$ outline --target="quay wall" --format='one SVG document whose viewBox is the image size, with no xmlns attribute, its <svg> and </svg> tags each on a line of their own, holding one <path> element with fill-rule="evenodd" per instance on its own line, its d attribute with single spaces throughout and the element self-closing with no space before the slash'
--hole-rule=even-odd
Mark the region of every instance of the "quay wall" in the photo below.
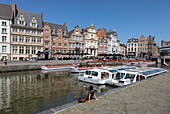
<svg viewBox="0 0 170 114">
<path fill-rule="evenodd" d="M 71 61 L 65 60 L 61 61 L 57 60 L 59 61 L 36 61 L 32 62 L 34 61 L 28 62 L 8 62 L 7 65 L 6 65 L 2 63 L 0 63 L 0 73 L 3 72 L 11 72 L 18 71 L 33 70 L 40 70 L 42 65 L 67 65 L 76 64 L 79 62 L 75 61 Z"/>
<path fill-rule="evenodd" d="M 0 72 L 11 72 L 18 71 L 33 70 L 40 70 L 42 65 L 66 65 L 79 64 L 81 61 L 81 63 L 85 63 L 86 65 L 87 61 L 82 61 L 66 60 L 48 60 L 50 61 L 46 60 L 48 61 L 21 61 L 23 62 L 19 61 L 17 62 L 13 61 L 9 61 L 6 66 L 3 62 L 0 61 Z M 89 63 L 88 65 L 92 66 L 101 65 L 121 65 L 121 63 L 119 62 L 108 62 L 104 63 Z"/>
<path fill-rule="evenodd" d="M 11 66 L 7 65 L 3 65 L 5 66 L 0 66 L 0 72 L 9 72 L 18 71 L 31 70 L 37 70 L 41 69 L 41 65 L 9 65 Z"/>
</svg>

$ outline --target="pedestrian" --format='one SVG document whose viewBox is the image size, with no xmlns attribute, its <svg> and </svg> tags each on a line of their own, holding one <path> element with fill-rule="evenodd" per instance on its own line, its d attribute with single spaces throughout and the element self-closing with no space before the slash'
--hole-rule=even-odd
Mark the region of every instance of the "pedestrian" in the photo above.
<svg viewBox="0 0 170 114">
<path fill-rule="evenodd" d="M 88 95 L 86 99 L 87 99 L 90 104 L 91 102 L 92 99 L 98 100 L 96 96 L 96 94 L 94 90 L 92 85 L 90 85 Z"/>
<path fill-rule="evenodd" d="M 7 59 L 5 59 L 4 62 L 5 65 L 7 65 Z"/>
</svg>

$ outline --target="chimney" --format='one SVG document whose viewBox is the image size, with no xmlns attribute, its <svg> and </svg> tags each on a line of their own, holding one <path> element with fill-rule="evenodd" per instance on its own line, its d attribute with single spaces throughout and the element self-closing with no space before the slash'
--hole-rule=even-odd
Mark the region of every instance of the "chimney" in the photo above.
<svg viewBox="0 0 170 114">
<path fill-rule="evenodd" d="M 12 11 L 14 18 L 17 16 L 17 8 L 16 4 L 12 4 Z"/>
</svg>

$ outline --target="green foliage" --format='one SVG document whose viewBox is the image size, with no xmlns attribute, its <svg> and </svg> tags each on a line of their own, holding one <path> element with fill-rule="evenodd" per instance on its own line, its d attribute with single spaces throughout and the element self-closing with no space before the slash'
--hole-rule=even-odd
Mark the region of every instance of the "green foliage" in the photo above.
<svg viewBox="0 0 170 114">
<path fill-rule="evenodd" d="M 86 62 L 80 62 L 79 67 L 84 67 L 88 66 L 88 63 Z"/>
</svg>

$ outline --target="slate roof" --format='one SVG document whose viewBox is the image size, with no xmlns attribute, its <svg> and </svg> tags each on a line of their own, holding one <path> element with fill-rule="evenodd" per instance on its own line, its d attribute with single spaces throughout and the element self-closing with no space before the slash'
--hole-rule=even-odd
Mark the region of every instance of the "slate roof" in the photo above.
<svg viewBox="0 0 170 114">
<path fill-rule="evenodd" d="M 42 23 L 44 24 L 48 24 L 49 25 L 51 29 L 56 29 L 56 30 L 60 28 L 64 29 L 63 28 L 63 25 L 56 24 L 47 22 Z"/>
<path fill-rule="evenodd" d="M 37 21 L 38 25 L 38 27 L 36 28 L 42 29 L 42 21 L 43 23 L 42 19 L 42 15 L 41 14 L 37 14 L 25 11 L 18 9 L 18 13 L 16 17 L 15 16 L 14 25 L 21 26 L 17 24 L 17 19 L 21 16 L 19 15 L 23 15 L 24 19 L 25 17 L 26 23 L 26 27 L 31 27 L 30 24 L 31 21 L 34 16 Z"/>
<path fill-rule="evenodd" d="M 12 7 L 8 5 L 2 4 L 0 4 L 0 18 L 9 19 L 11 18 L 12 11 Z"/>
<path fill-rule="evenodd" d="M 110 31 L 106 32 L 106 35 L 109 36 L 112 34 L 112 35 L 117 36 L 117 33 L 115 31 L 109 30 Z"/>
<path fill-rule="evenodd" d="M 66 32 L 66 36 L 68 36 L 68 33 L 67 26 L 62 25 L 58 24 L 51 23 L 47 22 L 43 22 L 43 27 L 46 23 L 47 24 L 51 27 L 49 28 L 57 30 L 60 28 L 63 29 L 61 30 Z"/>
<path fill-rule="evenodd" d="M 69 37 L 74 31 L 74 29 L 69 32 L 68 33 Z"/>
<path fill-rule="evenodd" d="M 136 38 L 130 38 L 132 39 L 128 39 L 127 43 L 138 42 L 138 39 Z"/>
</svg>

